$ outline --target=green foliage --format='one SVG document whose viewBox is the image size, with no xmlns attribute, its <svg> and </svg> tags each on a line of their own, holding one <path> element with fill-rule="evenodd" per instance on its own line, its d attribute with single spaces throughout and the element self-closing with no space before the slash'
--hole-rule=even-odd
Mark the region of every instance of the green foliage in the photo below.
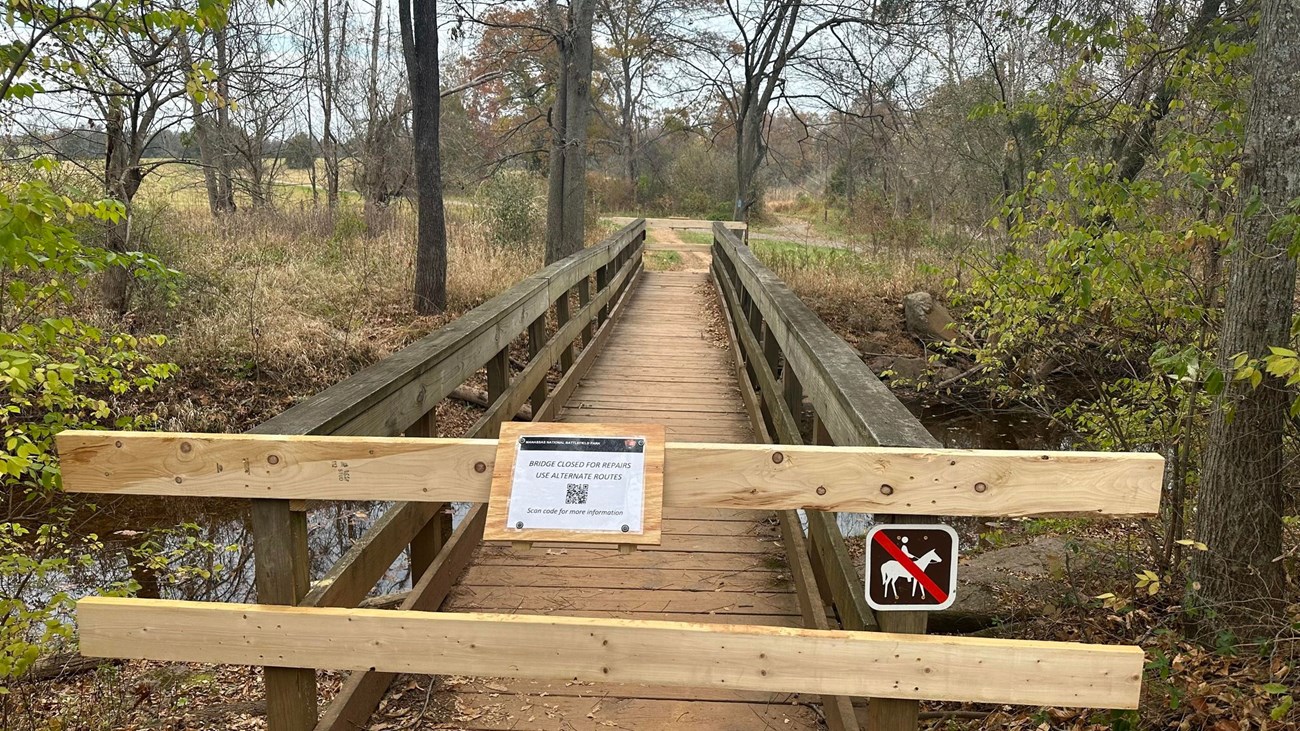
<svg viewBox="0 0 1300 731">
<path fill-rule="evenodd" d="M 1028 185 L 1007 200 L 998 224 L 1005 228 L 1006 246 L 995 258 L 976 267 L 972 285 L 958 297 L 969 310 L 981 344 L 970 353 L 984 366 L 983 381 L 1003 399 L 1040 403 L 1073 425 L 1088 445 L 1104 448 L 1171 448 L 1181 437 L 1189 415 L 1202 415 L 1215 378 L 1212 347 L 1218 316 L 1219 263 L 1234 229 L 1245 81 L 1236 72 L 1249 47 L 1221 45 L 1201 55 L 1182 54 L 1172 73 L 1183 94 L 1172 106 L 1143 175 L 1133 180 L 1120 179 L 1115 145 L 1151 112 L 1149 105 L 1114 104 L 1107 115 L 1080 126 L 1077 110 L 1094 106 L 1109 93 L 1092 71 L 1107 53 L 1122 55 L 1125 66 L 1140 63 L 1156 39 L 1141 23 L 1078 28 L 1057 20 L 1050 30 L 1064 42 L 1089 49 L 1057 85 L 1028 102 L 1040 130 L 1066 154 L 1040 156 L 1040 169 L 1027 172 Z M 1045 388 L 1045 375 L 1060 367 L 1075 375 L 1078 390 L 1065 396 Z"/>
<path fill-rule="evenodd" d="M 537 222 L 541 219 L 538 209 L 539 184 L 534 177 L 524 171 L 498 171 L 480 187 L 480 195 L 486 215 L 492 241 L 499 246 L 512 247 L 523 247 L 535 242 L 538 234 Z"/>
<path fill-rule="evenodd" d="M 149 428 L 153 415 L 127 413 L 119 404 L 123 395 L 148 391 L 175 373 L 175 365 L 156 361 L 148 351 L 165 343 L 161 336 L 140 337 L 104 329 L 84 319 L 77 308 L 78 293 L 109 267 L 123 267 L 167 287 L 177 276 L 155 259 L 139 253 L 121 254 L 81 242 L 72 228 L 85 220 L 112 222 L 124 215 L 121 205 L 113 201 L 77 202 L 56 193 L 45 183 L 35 179 L 0 189 L 0 385 L 4 395 L 0 405 L 0 473 L 10 497 L 7 514 L 0 515 L 0 635 L 0 694 L 13 679 L 21 676 L 47 647 L 65 641 L 72 631 L 66 621 L 71 599 L 55 579 L 91 564 L 102 546 L 94 536 L 76 538 L 64 527 L 72 510 L 59 499 L 59 471 L 52 438 L 63 429 L 111 426 L 126 429 Z M 117 593 L 131 587 L 119 584 L 106 588 Z"/>
<path fill-rule="evenodd" d="M 313 139 L 304 132 L 299 132 L 285 141 L 283 149 L 284 160 L 286 167 L 290 169 L 309 170 L 314 166 L 317 158 L 316 146 Z"/>
<path fill-rule="evenodd" d="M 94 45 L 96 36 L 107 27 L 125 32 L 157 36 L 176 29 L 201 30 L 223 25 L 226 21 L 228 4 L 227 0 L 199 0 L 186 7 L 122 3 L 111 0 L 97 0 L 83 4 L 59 4 L 37 1 L 7 3 L 3 23 L 9 27 L 8 40 L 0 43 L 0 101 L 28 100 L 47 91 L 41 79 L 45 76 L 88 77 L 90 69 L 78 58 L 61 54 L 40 42 L 55 33 L 71 44 L 89 48 Z M 197 85 L 193 91 L 202 95 L 203 89 Z"/>
</svg>

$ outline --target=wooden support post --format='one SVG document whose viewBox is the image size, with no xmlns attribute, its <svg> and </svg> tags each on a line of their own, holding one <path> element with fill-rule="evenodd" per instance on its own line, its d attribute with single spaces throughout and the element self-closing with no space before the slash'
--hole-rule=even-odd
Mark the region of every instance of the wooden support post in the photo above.
<svg viewBox="0 0 1300 731">
<path fill-rule="evenodd" d="M 788 360 L 781 370 L 782 397 L 787 408 L 793 417 L 795 424 L 800 431 L 800 436 L 811 441 L 805 433 L 803 427 L 803 391 L 802 386 Z M 765 344 L 769 341 L 774 339 L 769 328 Z"/>
<path fill-rule="evenodd" d="M 578 285 L 579 301 L 580 307 L 586 307 L 589 303 L 592 297 L 591 284 L 591 279 L 589 276 L 583 278 Z M 595 329 L 590 318 L 582 329 L 582 346 L 585 348 L 592 341 L 594 330 Z M 536 413 L 538 407 L 534 405 L 534 413 Z"/>
<path fill-rule="evenodd" d="M 255 565 L 255 583 L 258 604 L 296 605 L 307 595 L 310 583 L 306 512 L 291 511 L 288 500 L 259 499 L 253 501 L 252 513 Z M 316 675 L 314 669 L 265 667 L 268 731 L 309 731 L 315 727 L 317 717 Z"/>
<path fill-rule="evenodd" d="M 763 357 L 771 374 L 776 375 L 779 369 L 781 354 L 779 345 L 772 331 L 762 319 L 761 313 L 756 305 L 751 310 L 751 322 L 757 315 L 758 330 L 763 350 Z M 775 421 L 775 412 L 783 407 L 784 393 L 777 393 L 774 388 L 772 393 L 763 392 L 764 415 L 770 433 L 776 434 Z M 798 421 L 799 409 L 790 409 L 791 415 L 795 417 L 795 429 L 798 430 Z M 790 442 L 794 440 L 786 438 L 777 441 Z"/>
<path fill-rule="evenodd" d="M 510 386 L 511 377 L 509 353 L 509 347 L 502 349 L 487 362 L 487 395 L 489 407 L 504 395 Z M 499 434 L 500 418 L 488 424 L 485 436 L 494 437 Z M 500 415 L 504 419 L 508 419 L 511 415 Z"/>
<path fill-rule="evenodd" d="M 596 288 L 598 292 L 604 291 L 609 285 L 609 265 L 596 269 Z M 608 318 L 610 310 L 610 306 L 608 304 L 600 309 L 597 321 L 597 325 L 603 325 Z"/>
<path fill-rule="evenodd" d="M 571 319 L 570 306 L 570 291 L 566 290 L 557 300 L 555 304 L 556 308 L 557 332 Z M 559 360 L 562 372 L 568 372 L 574 361 L 574 353 L 572 343 L 567 343 L 561 351 Z"/>
<path fill-rule="evenodd" d="M 919 702 L 912 700 L 873 697 L 868 700 L 866 727 L 872 731 L 916 731 L 919 720 Z M 924 634 L 926 621 L 924 612 L 881 612 L 880 617 L 881 631 L 914 634 Z M 919 615 L 919 620 L 912 618 L 912 615 Z"/>
<path fill-rule="evenodd" d="M 763 320 L 761 310 L 751 297 L 746 294 L 744 298 L 746 305 L 745 309 L 748 319 L 748 324 L 755 337 L 760 340 L 763 336 Z"/>
<path fill-rule="evenodd" d="M 542 352 L 546 345 L 548 337 L 546 331 L 546 319 L 544 315 L 531 322 L 528 329 L 528 344 L 530 359 L 536 358 L 538 354 Z M 537 413 L 545 402 L 548 384 L 544 376 L 530 395 L 530 403 L 533 414 Z"/>
</svg>

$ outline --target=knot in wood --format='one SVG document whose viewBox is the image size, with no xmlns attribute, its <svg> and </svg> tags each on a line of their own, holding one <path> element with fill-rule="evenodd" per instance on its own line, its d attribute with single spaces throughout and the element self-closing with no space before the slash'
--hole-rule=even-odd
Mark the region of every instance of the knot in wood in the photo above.
<svg viewBox="0 0 1300 731">
<path fill-rule="evenodd" d="M 882 484 L 880 488 L 880 492 L 885 495 L 892 495 L 894 491 L 893 486 L 886 484 Z"/>
</svg>

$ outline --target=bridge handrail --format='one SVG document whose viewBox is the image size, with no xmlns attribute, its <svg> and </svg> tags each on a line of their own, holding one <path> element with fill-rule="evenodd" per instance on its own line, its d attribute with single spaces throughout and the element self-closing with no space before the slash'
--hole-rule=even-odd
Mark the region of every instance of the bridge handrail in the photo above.
<svg viewBox="0 0 1300 731">
<path fill-rule="evenodd" d="M 551 307 L 559 298 L 581 282 L 627 254 L 631 246 L 644 238 L 644 219 L 637 219 L 596 245 L 546 267 L 450 323 L 354 375 L 301 402 L 249 431 L 253 433 L 386 436 L 399 434 L 452 391 Z"/>
<path fill-rule="evenodd" d="M 714 247 L 739 289 L 751 298 L 798 379 L 818 416 L 834 443 L 845 446 L 937 447 L 941 445 L 877 377 L 854 350 L 828 327 L 778 276 L 760 262 L 749 247 L 742 244 L 737 236 L 719 222 L 714 223 Z"/>
<path fill-rule="evenodd" d="M 595 357 L 640 270 L 646 223 L 638 218 L 597 244 L 542 269 L 440 329 L 249 430 L 257 434 L 366 436 L 436 436 L 435 411 L 438 403 L 486 365 L 488 410 L 470 429 L 469 437 L 495 437 L 503 420 L 511 419 L 525 402 L 532 402 L 534 420 L 553 418 Z M 413 589 L 403 607 L 436 610 L 482 537 L 483 510 L 474 510 L 453 534 L 447 505 L 432 503 L 394 503 L 316 583 L 310 582 L 305 504 L 290 500 L 254 499 L 252 517 L 256 593 L 258 603 L 323 607 L 355 607 L 409 545 Z M 268 727 L 286 729 L 342 729 L 362 726 L 392 680 L 390 673 L 354 672 L 318 722 L 314 670 L 266 667 Z M 527 332 L 530 360 L 521 372 L 511 376 L 510 345 Z M 546 376 L 558 359 L 563 375 L 549 394 Z M 573 312 L 571 298 L 576 288 L 579 308 Z M 555 331 L 548 333 L 548 319 L 554 317 Z M 574 344 L 580 340 L 582 351 L 575 357 Z"/>
<path fill-rule="evenodd" d="M 939 443 L 873 373 L 850 346 L 834 332 L 724 224 L 713 223 L 713 271 L 730 323 L 742 388 L 756 431 L 775 443 L 798 444 L 810 439 L 813 443 L 846 446 L 939 447 Z M 800 595 L 829 597 L 843 628 L 856 630 L 879 629 L 892 632 L 925 633 L 928 616 L 923 612 L 889 612 L 877 618 L 866 604 L 864 588 L 834 514 L 808 509 L 806 538 L 794 514 L 782 514 L 783 538 Z M 887 730 L 916 728 L 918 709 L 916 702 L 874 697 L 869 703 L 868 728 Z M 824 698 L 829 724 L 837 730 L 853 731 L 859 727 L 848 698 Z M 806 437 L 802 422 L 804 395 L 812 405 L 813 419 Z M 912 516 L 908 522 L 930 522 L 930 518 Z M 879 522 L 890 522 L 890 516 L 876 516 Z"/>
</svg>

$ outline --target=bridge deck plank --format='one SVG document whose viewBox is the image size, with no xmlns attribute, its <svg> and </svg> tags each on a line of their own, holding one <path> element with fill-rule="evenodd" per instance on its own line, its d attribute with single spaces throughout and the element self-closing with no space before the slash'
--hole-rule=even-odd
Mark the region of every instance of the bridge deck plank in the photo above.
<svg viewBox="0 0 1300 731">
<path fill-rule="evenodd" d="M 577 544 L 539 544 L 530 548 L 484 545 L 443 608 L 449 611 L 491 611 L 735 623 L 798 627 L 802 623 L 773 514 L 765 511 L 668 509 L 665 514 L 662 544 L 629 554 Z M 559 420 L 578 423 L 645 422 L 665 424 L 669 440 L 747 443 L 754 439 L 733 374 L 730 353 L 716 342 L 717 325 L 710 320 L 712 291 L 705 272 L 646 272 L 606 348 L 571 397 Z M 648 686 L 584 684 L 558 692 L 529 680 L 457 680 L 440 693 L 448 707 L 459 709 L 467 729 L 578 729 L 604 727 L 651 730 L 688 727 L 713 731 L 759 728 L 815 729 L 821 726 L 815 711 L 791 696 L 759 693 L 723 694 Z"/>
</svg>

